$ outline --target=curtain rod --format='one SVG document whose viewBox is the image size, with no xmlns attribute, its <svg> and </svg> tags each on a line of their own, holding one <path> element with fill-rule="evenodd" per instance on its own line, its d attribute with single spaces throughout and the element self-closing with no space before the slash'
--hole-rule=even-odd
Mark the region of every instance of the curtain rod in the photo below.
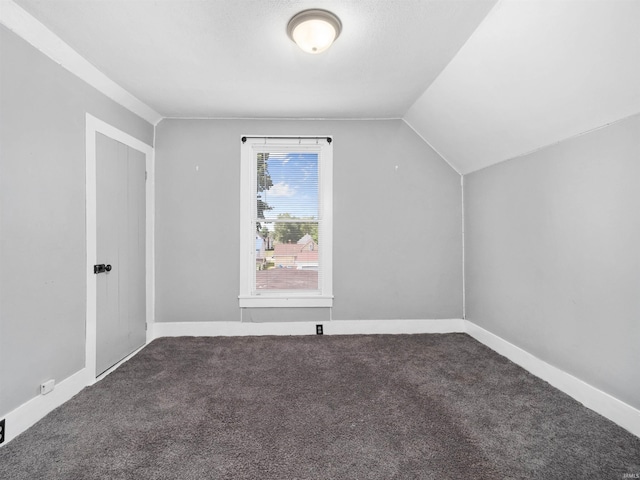
<svg viewBox="0 0 640 480">
<path fill-rule="evenodd" d="M 248 138 L 254 138 L 277 139 L 317 139 L 315 140 L 324 139 L 330 144 L 332 141 L 331 137 L 306 136 L 243 136 L 241 139 L 242 143 L 245 143 Z"/>
</svg>

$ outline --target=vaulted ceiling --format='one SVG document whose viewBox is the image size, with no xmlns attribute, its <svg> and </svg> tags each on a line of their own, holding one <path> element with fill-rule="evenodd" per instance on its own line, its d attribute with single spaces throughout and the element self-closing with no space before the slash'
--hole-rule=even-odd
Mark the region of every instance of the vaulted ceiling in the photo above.
<svg viewBox="0 0 640 480">
<path fill-rule="evenodd" d="M 162 117 L 196 118 L 402 118 L 461 174 L 503 161 L 640 112 L 640 0 L 629 0 L 134 0 L 0 0 L 0 6 L 23 9 L 107 76 Z M 344 30 L 333 47 L 321 55 L 308 55 L 299 50 L 286 35 L 286 23 L 295 13 L 308 8 L 325 8 L 340 16 Z"/>
</svg>

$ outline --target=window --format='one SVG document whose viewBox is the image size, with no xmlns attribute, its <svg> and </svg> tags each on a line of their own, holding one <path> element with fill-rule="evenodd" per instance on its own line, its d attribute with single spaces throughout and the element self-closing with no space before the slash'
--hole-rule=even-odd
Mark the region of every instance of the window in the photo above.
<svg viewBox="0 0 640 480">
<path fill-rule="evenodd" d="M 332 307 L 332 138 L 326 137 L 242 137 L 241 158 L 241 216 L 240 307 Z"/>
</svg>

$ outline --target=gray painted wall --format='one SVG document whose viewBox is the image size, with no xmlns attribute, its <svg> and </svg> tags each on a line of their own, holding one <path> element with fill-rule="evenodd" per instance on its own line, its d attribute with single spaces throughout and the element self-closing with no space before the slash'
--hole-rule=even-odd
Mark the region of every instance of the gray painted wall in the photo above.
<svg viewBox="0 0 640 480">
<path fill-rule="evenodd" d="M 86 307 L 85 254 L 85 111 L 150 144 L 153 140 L 153 127 L 100 93 L 49 59 L 4 27 L 0 26 L 0 363 L 0 417 L 39 394 L 39 384 L 53 377 L 58 383 L 83 368 L 85 363 L 85 313 Z"/>
<path fill-rule="evenodd" d="M 572 139 L 520 158 L 465 176 L 466 313 L 469 320 L 551 364 L 624 401 L 635 408 L 640 406 L 640 115 Z"/>
<path fill-rule="evenodd" d="M 205 321 L 239 321 L 239 220 L 240 138 L 242 134 L 332 135 L 334 139 L 334 300 L 333 319 L 411 319 L 462 318 L 461 202 L 460 177 L 402 121 L 163 120 L 156 128 L 156 322 Z M 245 312 L 244 321 L 318 319 L 327 313 L 296 318 L 283 314 L 280 318 L 273 310 L 263 319 L 259 311 Z"/>
</svg>

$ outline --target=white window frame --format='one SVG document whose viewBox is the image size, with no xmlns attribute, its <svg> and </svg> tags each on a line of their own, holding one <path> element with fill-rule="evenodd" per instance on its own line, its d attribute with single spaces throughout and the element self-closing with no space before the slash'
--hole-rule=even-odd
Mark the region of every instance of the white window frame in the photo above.
<svg viewBox="0 0 640 480">
<path fill-rule="evenodd" d="M 240 285 L 239 304 L 240 308 L 297 307 L 333 307 L 332 280 L 333 200 L 333 145 L 331 136 L 275 136 L 243 135 L 241 147 L 240 230 Z M 292 152 L 309 151 L 318 153 L 319 223 L 319 259 L 322 273 L 319 277 L 318 291 L 281 290 L 277 291 L 256 290 L 255 234 L 256 230 L 253 212 L 256 200 L 256 153 L 271 152 Z"/>
</svg>

